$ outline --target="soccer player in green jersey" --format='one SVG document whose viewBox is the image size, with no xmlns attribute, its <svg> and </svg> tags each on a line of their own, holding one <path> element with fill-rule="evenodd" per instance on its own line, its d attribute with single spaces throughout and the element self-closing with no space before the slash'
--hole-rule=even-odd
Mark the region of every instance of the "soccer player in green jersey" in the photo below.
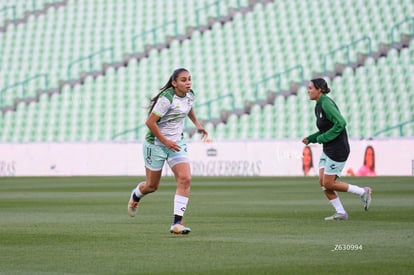
<svg viewBox="0 0 414 275">
<path fill-rule="evenodd" d="M 341 174 L 350 151 L 346 127 L 346 122 L 334 101 L 326 95 L 331 91 L 325 80 L 321 78 L 317 78 L 310 81 L 308 88 L 309 99 L 316 101 L 315 111 L 316 119 L 316 124 L 319 131 L 307 137 L 302 140 L 304 144 L 315 143 L 323 144 L 323 151 L 320 158 L 319 167 L 319 182 L 326 196 L 336 211 L 334 215 L 325 218 L 325 220 L 348 220 L 348 215 L 343 206 L 336 191 L 343 192 L 347 192 L 359 195 L 364 205 L 364 209 L 368 210 L 371 200 L 371 187 L 361 187 L 343 182 L 337 181 Z"/>
<path fill-rule="evenodd" d="M 183 137 L 184 121 L 187 115 L 194 124 L 204 140 L 207 139 L 208 134 L 198 120 L 193 109 L 194 93 L 191 89 L 191 76 L 188 70 L 181 68 L 175 70 L 166 84 L 161 88 L 159 93 L 152 99 L 146 125 L 149 130 L 143 144 L 143 155 L 145 164 L 146 176 L 146 180 L 140 183 L 132 190 L 128 206 L 128 214 L 133 218 L 136 214 L 138 204 L 143 196 L 156 191 L 159 186 L 163 167 L 166 160 L 174 174 L 177 184 L 174 200 L 174 216 L 172 224 L 170 228 L 170 232 L 176 234 L 187 234 L 192 230 L 182 224 L 182 219 L 189 199 L 191 178 L 189 161 L 187 151 L 187 147 Z"/>
</svg>

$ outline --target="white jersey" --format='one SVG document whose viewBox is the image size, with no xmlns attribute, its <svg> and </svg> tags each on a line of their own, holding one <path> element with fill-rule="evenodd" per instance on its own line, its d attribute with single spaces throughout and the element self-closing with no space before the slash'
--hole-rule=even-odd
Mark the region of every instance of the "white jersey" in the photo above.
<svg viewBox="0 0 414 275">
<path fill-rule="evenodd" d="M 194 93 L 192 90 L 183 97 L 176 95 L 173 88 L 169 88 L 162 93 L 159 97 L 153 108 L 152 113 L 160 117 L 160 119 L 157 124 L 162 134 L 168 139 L 177 142 L 183 138 L 184 121 L 191 109 L 194 101 Z M 163 144 L 149 131 L 146 136 L 146 141 L 158 145 Z"/>
</svg>

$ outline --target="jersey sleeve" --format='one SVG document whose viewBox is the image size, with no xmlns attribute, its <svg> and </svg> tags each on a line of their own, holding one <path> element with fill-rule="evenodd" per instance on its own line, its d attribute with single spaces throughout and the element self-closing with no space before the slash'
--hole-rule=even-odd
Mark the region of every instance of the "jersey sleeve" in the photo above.
<svg viewBox="0 0 414 275">
<path fill-rule="evenodd" d="M 322 107 L 327 119 L 331 121 L 334 125 L 329 130 L 322 134 L 318 136 L 317 137 L 317 142 L 320 143 L 326 143 L 331 141 L 338 137 L 344 130 L 346 125 L 346 121 L 340 113 L 338 109 L 331 100 L 327 100 L 323 102 Z"/>
<path fill-rule="evenodd" d="M 163 96 L 160 96 L 153 108 L 152 113 L 160 117 L 162 117 L 166 114 L 169 109 L 171 104 L 170 100 L 169 99 Z"/>
<path fill-rule="evenodd" d="M 310 144 L 311 143 L 317 143 L 317 140 L 318 136 L 322 133 L 319 131 L 315 133 L 314 133 L 307 137 L 307 138 Z"/>
</svg>

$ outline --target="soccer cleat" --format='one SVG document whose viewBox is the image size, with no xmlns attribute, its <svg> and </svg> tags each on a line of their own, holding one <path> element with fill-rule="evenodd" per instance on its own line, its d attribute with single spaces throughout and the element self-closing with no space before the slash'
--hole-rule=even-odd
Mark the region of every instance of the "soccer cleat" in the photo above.
<svg viewBox="0 0 414 275">
<path fill-rule="evenodd" d="M 346 220 L 348 219 L 348 215 L 347 213 L 343 214 L 339 213 L 335 213 L 334 215 L 326 217 L 325 218 L 326 221 L 337 220 Z"/>
<path fill-rule="evenodd" d="M 137 207 L 139 203 L 139 202 L 134 200 L 133 197 L 135 188 L 131 193 L 130 199 L 128 205 L 128 215 L 131 217 L 135 217 L 135 216 L 137 212 Z"/>
<path fill-rule="evenodd" d="M 191 229 L 187 227 L 186 227 L 180 223 L 175 223 L 177 224 L 172 224 L 170 228 L 170 233 L 175 234 L 187 234 L 191 232 Z"/>
<path fill-rule="evenodd" d="M 367 211 L 368 211 L 368 209 L 370 205 L 371 201 L 371 197 L 372 189 L 369 187 L 364 187 L 365 192 L 361 197 L 361 199 L 364 205 L 364 210 Z"/>
</svg>

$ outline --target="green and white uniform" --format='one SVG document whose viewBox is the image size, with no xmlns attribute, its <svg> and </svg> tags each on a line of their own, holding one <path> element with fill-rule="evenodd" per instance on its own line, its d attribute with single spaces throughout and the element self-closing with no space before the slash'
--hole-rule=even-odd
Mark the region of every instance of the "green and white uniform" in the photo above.
<svg viewBox="0 0 414 275">
<path fill-rule="evenodd" d="M 325 174 L 337 174 L 339 177 L 350 152 L 350 148 L 346 128 L 346 122 L 335 103 L 331 98 L 323 94 L 317 102 L 315 108 L 315 114 L 317 119 L 316 124 L 319 130 L 319 131 L 307 137 L 310 143 L 319 143 L 323 144 L 323 152 L 321 156 L 319 168 L 325 168 Z"/>
<path fill-rule="evenodd" d="M 163 145 L 154 135 L 151 131 L 146 134 L 143 151 L 145 163 L 146 167 L 152 170 L 161 170 L 166 159 L 170 167 L 171 167 L 180 162 L 188 162 L 187 148 L 183 138 L 184 122 L 192 107 L 195 98 L 194 93 L 192 90 L 182 97 L 176 95 L 172 87 L 160 94 L 158 99 L 153 108 L 152 113 L 160 117 L 157 124 L 161 132 L 166 138 L 175 142 L 182 148 L 179 152 L 173 152 Z"/>
</svg>

